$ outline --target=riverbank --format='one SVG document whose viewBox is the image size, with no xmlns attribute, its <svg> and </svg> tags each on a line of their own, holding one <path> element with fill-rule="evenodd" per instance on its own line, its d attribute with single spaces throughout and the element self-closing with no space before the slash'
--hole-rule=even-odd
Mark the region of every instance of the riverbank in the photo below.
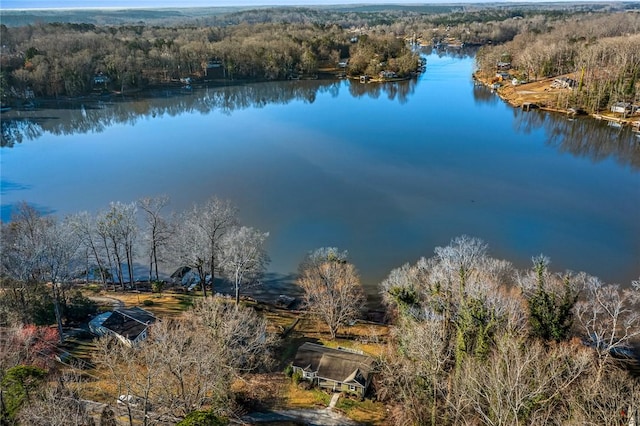
<svg viewBox="0 0 640 426">
<path fill-rule="evenodd" d="M 521 108 L 525 110 L 536 109 L 569 115 L 578 115 L 583 114 L 588 115 L 595 119 L 609 121 L 624 126 L 628 125 L 640 130 L 640 112 L 624 118 L 620 113 L 607 112 L 593 113 L 587 113 L 581 110 L 572 108 L 557 108 L 558 99 L 564 96 L 569 89 L 557 87 L 553 87 L 554 81 L 560 77 L 552 77 L 539 80 L 532 82 L 514 85 L 511 81 L 494 82 L 494 77 L 484 76 L 477 73 L 473 75 L 474 80 L 479 83 L 491 88 L 503 101 L 516 108 Z"/>
</svg>

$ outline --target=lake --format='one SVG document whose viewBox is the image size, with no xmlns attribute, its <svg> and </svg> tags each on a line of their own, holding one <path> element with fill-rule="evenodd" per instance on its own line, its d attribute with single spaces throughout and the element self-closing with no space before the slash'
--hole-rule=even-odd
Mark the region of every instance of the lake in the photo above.
<svg viewBox="0 0 640 426">
<path fill-rule="evenodd" d="M 270 273 L 285 276 L 295 271 L 306 252 L 325 245 L 346 249 L 361 274 L 369 296 L 376 297 L 378 284 L 394 268 L 433 254 L 434 247 L 447 245 L 452 238 L 465 234 L 485 239 L 493 256 L 509 260 L 522 269 L 531 266 L 531 257 L 542 253 L 551 258 L 553 271 L 585 271 L 607 282 L 628 285 L 640 276 L 640 137 L 628 128 L 617 128 L 589 118 L 569 119 L 562 115 L 511 108 L 485 87 L 475 86 L 471 78 L 474 62 L 473 56 L 426 53 L 427 71 L 414 81 L 383 84 L 320 80 L 261 83 L 187 90 L 157 90 L 152 97 L 137 99 L 105 98 L 2 114 L 1 182 L 2 220 L 7 221 L 13 204 L 25 200 L 44 212 L 62 215 L 106 208 L 110 201 L 130 202 L 143 196 L 170 195 L 172 211 L 180 211 L 213 195 L 232 200 L 239 207 L 243 223 L 269 232 Z"/>
</svg>

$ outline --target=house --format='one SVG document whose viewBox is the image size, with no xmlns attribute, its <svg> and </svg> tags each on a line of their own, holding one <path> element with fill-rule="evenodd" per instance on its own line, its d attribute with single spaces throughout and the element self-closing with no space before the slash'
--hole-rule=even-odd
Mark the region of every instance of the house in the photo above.
<svg viewBox="0 0 640 426">
<path fill-rule="evenodd" d="M 98 336 L 111 335 L 117 338 L 125 344 L 131 347 L 136 346 L 147 337 L 148 326 L 156 321 L 155 316 L 149 312 L 139 307 L 131 308 L 118 308 L 111 312 L 106 312 L 99 315 L 90 321 L 89 326 L 90 331 Z"/>
<path fill-rule="evenodd" d="M 382 79 L 390 79 L 397 78 L 397 74 L 395 72 L 391 71 L 383 70 L 384 71 L 380 71 L 379 76 Z"/>
<path fill-rule="evenodd" d="M 200 284 L 201 280 L 199 275 L 197 271 L 189 266 L 184 266 L 179 268 L 171 274 L 170 278 L 172 279 L 173 284 L 178 285 L 184 287 L 189 291 L 199 288 L 201 288 Z M 212 276 L 208 275 L 205 278 L 206 283 L 209 284 Z"/>
<path fill-rule="evenodd" d="M 576 88 L 577 84 L 576 80 L 566 77 L 561 77 L 554 79 L 554 80 L 551 84 L 551 88 L 558 88 L 565 89 L 563 88 L 571 89 Z"/>
<path fill-rule="evenodd" d="M 611 107 L 611 112 L 623 114 L 625 116 L 631 113 L 632 113 L 632 104 L 627 102 L 615 102 Z"/>
<path fill-rule="evenodd" d="M 299 372 L 304 380 L 308 380 L 319 387 L 330 391 L 351 393 L 363 398 L 371 382 L 373 366 L 373 358 L 356 352 L 342 349 L 335 349 L 308 342 L 299 347 L 292 365 L 294 372 Z"/>
<path fill-rule="evenodd" d="M 105 75 L 101 72 L 95 75 L 94 75 L 93 79 L 94 85 L 105 84 L 109 83 L 110 82 L 110 78 L 106 75 Z"/>
</svg>

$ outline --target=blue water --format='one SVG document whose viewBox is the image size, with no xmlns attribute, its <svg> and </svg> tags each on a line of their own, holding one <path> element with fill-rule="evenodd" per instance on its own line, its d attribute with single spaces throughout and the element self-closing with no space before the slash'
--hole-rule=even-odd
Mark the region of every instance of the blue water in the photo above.
<svg viewBox="0 0 640 426">
<path fill-rule="evenodd" d="M 519 267 L 529 267 L 531 257 L 541 253 L 551 257 L 553 270 L 583 271 L 625 285 L 640 277 L 640 139 L 628 129 L 617 129 L 587 118 L 568 121 L 565 116 L 515 110 L 472 82 L 473 58 L 428 55 L 427 72 L 415 81 L 387 85 L 319 81 L 266 83 L 196 90 L 179 94 L 159 92 L 155 98 L 123 101 L 113 99 L 87 103 L 83 109 L 62 108 L 4 113 L 1 163 L 3 220 L 7 220 L 14 203 L 25 200 L 46 212 L 63 215 L 84 210 L 93 212 L 106 207 L 111 200 L 131 201 L 140 197 L 168 194 L 175 212 L 215 195 L 231 199 L 239 206 L 243 223 L 270 232 L 271 272 L 285 274 L 294 272 L 307 251 L 325 245 L 348 250 L 371 295 L 393 267 L 433 254 L 433 248 L 463 234 L 484 238 L 494 256 L 509 260 Z"/>
</svg>

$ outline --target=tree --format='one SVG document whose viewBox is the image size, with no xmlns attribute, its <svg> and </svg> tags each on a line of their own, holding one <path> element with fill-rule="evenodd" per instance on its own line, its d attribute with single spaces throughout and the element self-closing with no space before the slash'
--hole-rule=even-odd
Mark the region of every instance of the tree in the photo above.
<svg viewBox="0 0 640 426">
<path fill-rule="evenodd" d="M 638 281 L 634 282 L 631 288 L 621 288 L 617 285 L 606 285 L 596 277 L 584 276 L 584 298 L 577 302 L 575 308 L 577 322 L 582 332 L 584 340 L 597 350 L 599 364 L 595 382 L 600 381 L 606 366 L 613 357 L 619 355 L 624 356 L 624 351 L 628 349 L 636 337 L 640 335 L 640 285 Z"/>
<path fill-rule="evenodd" d="M 223 267 L 229 277 L 233 280 L 235 292 L 236 307 L 238 306 L 240 297 L 240 289 L 245 286 L 257 283 L 264 273 L 269 260 L 264 246 L 269 233 L 262 233 L 255 229 L 243 226 L 232 230 L 227 234 L 222 244 L 222 251 Z"/>
<path fill-rule="evenodd" d="M 80 243 L 80 239 L 67 219 L 63 222 L 53 221 L 47 229 L 43 254 L 42 259 L 44 275 L 43 280 L 51 283 L 54 306 L 60 339 L 61 343 L 64 337 L 62 327 L 62 307 L 66 305 L 66 300 L 65 287 L 70 279 L 78 270 L 79 261 L 77 256 Z"/>
<path fill-rule="evenodd" d="M 134 245 L 138 232 L 136 216 L 136 207 L 135 203 L 131 203 L 111 202 L 108 210 L 102 213 L 98 216 L 97 223 L 98 232 L 103 240 L 106 250 L 112 254 L 119 283 L 124 290 L 124 279 L 123 264 L 126 262 L 129 281 L 130 286 L 134 284 L 133 267 Z"/>
<path fill-rule="evenodd" d="M 2 386 L 2 403 L 0 415 L 1 424 L 10 424 L 16 416 L 22 406 L 30 404 L 35 390 L 40 386 L 46 375 L 46 372 L 40 368 L 31 366 L 20 365 L 8 369 L 1 382 Z"/>
<path fill-rule="evenodd" d="M 95 423 L 88 411 L 86 402 L 80 396 L 80 391 L 82 387 L 82 382 L 79 376 L 72 374 L 64 374 L 58 378 L 54 386 L 47 386 L 21 410 L 18 417 L 21 424 L 26 424 L 36 426 L 59 426 L 72 425 L 93 426 Z"/>
<path fill-rule="evenodd" d="M 329 328 L 332 340 L 336 337 L 338 328 L 359 317 L 366 300 L 357 271 L 353 265 L 347 261 L 347 252 L 339 252 L 337 248 L 321 248 L 309 254 L 305 261 L 300 265 L 298 283 L 304 291 L 304 297 L 306 305 L 311 312 L 326 323 Z"/>
<path fill-rule="evenodd" d="M 182 215 L 174 240 L 174 249 L 181 266 L 187 266 L 197 271 L 202 286 L 203 294 L 206 298 L 206 281 L 209 274 L 213 292 L 216 270 L 220 266 L 216 264 L 220 256 L 220 245 L 223 238 L 228 231 L 237 224 L 237 209 L 228 201 L 212 197 L 202 206 L 194 205 L 190 211 Z"/>
<path fill-rule="evenodd" d="M 565 422 L 550 420 L 559 412 L 564 414 L 564 410 L 558 410 L 564 403 L 562 396 L 583 374 L 587 373 L 591 364 L 591 358 L 583 346 L 578 343 L 547 348 L 540 340 L 526 340 L 522 336 L 502 335 L 497 338 L 495 347 L 486 362 L 476 358 L 469 358 L 464 361 L 463 373 L 458 378 L 458 386 L 465 390 L 464 394 L 473 410 L 486 425 L 548 424 L 560 424 Z"/>
<path fill-rule="evenodd" d="M 138 205 L 145 213 L 145 218 L 147 225 L 146 232 L 146 236 L 149 246 L 148 250 L 149 258 L 149 281 L 155 280 L 159 280 L 158 267 L 158 253 L 167 243 L 172 234 L 172 230 L 168 222 L 161 216 L 161 211 L 169 202 L 168 196 L 160 196 L 155 198 L 149 197 L 144 197 L 138 201 Z M 153 274 L 155 271 L 155 277 Z"/>
<path fill-rule="evenodd" d="M 253 308 L 236 305 L 232 307 L 222 298 L 209 298 L 199 301 L 189 313 L 185 316 L 200 332 L 205 334 L 211 341 L 210 346 L 216 348 L 220 362 L 234 373 L 256 371 L 270 366 L 272 362 L 272 349 L 275 343 L 273 335 L 267 331 L 267 321 L 255 312 Z"/>
<path fill-rule="evenodd" d="M 75 215 L 71 216 L 70 220 L 71 226 L 73 226 L 80 239 L 82 245 L 85 249 L 87 254 L 86 274 L 87 280 L 91 269 L 90 260 L 91 256 L 96 263 L 101 282 L 106 285 L 107 279 L 107 269 L 104 263 L 103 256 L 104 254 L 103 249 L 100 245 L 100 240 L 98 235 L 94 218 L 87 212 L 82 212 Z"/>
<path fill-rule="evenodd" d="M 569 336 L 573 323 L 573 308 L 578 298 L 578 293 L 572 284 L 568 274 L 561 278 L 548 273 L 549 259 L 543 256 L 533 258 L 534 265 L 532 270 L 519 281 L 526 298 L 529 311 L 529 319 L 532 335 L 547 341 L 554 340 L 558 342 L 564 340 Z"/>
<path fill-rule="evenodd" d="M 18 297 L 25 311 L 33 310 L 35 306 L 33 302 L 41 298 L 43 292 L 51 291 L 51 297 L 61 342 L 63 338 L 62 327 L 62 308 L 66 302 L 64 291 L 68 280 L 76 271 L 78 263 L 78 249 L 80 241 L 67 220 L 60 222 L 55 218 L 43 216 L 32 207 L 25 203 L 19 206 L 10 223 L 3 230 L 2 237 L 3 247 L 10 247 L 2 257 L 2 268 L 4 276 L 14 279 L 22 287 L 22 294 Z M 34 321 L 34 316 L 25 314 L 23 318 L 25 322 Z"/>
<path fill-rule="evenodd" d="M 202 299 L 191 309 L 178 318 L 159 321 L 150 326 L 148 338 L 136 348 L 131 348 L 110 337 L 105 337 L 98 342 L 94 360 L 106 372 L 105 376 L 112 385 L 114 400 L 121 395 L 132 395 L 133 399 L 123 401 L 128 412 L 130 423 L 152 423 L 168 416 L 176 423 L 176 417 L 183 418 L 193 411 L 207 408 L 217 415 L 228 414 L 231 404 L 231 386 L 234 378 L 244 373 L 258 370 L 271 365 L 274 338 L 267 330 L 266 320 L 249 307 L 235 307 L 224 299 L 209 297 Z M 147 405 L 153 406 L 153 412 L 147 411 Z"/>
</svg>

